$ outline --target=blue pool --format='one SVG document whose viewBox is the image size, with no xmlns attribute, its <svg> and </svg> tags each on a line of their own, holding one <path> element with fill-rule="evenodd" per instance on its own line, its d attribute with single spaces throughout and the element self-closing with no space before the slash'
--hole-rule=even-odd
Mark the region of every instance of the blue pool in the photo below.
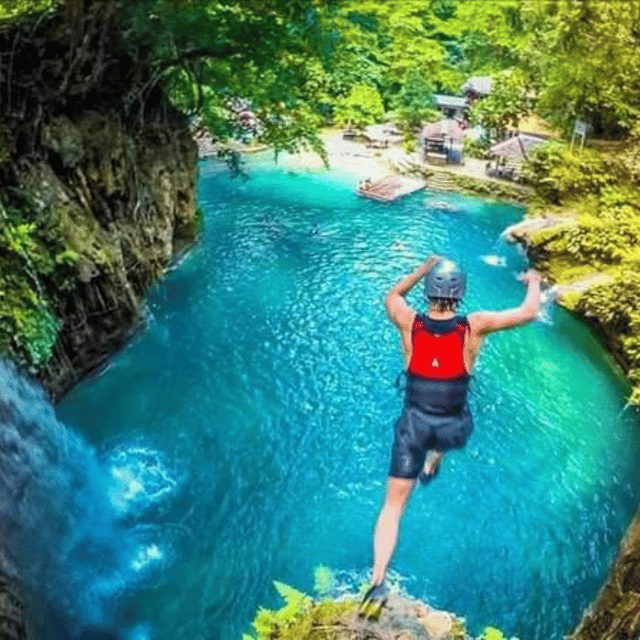
<svg viewBox="0 0 640 640">
<path fill-rule="evenodd" d="M 273 579 L 310 591 L 314 566 L 326 565 L 355 586 L 367 576 L 371 559 L 371 531 L 384 491 L 393 423 L 402 403 L 394 381 L 402 366 L 397 332 L 386 317 L 382 300 L 387 289 L 433 251 L 457 257 L 469 273 L 468 297 L 462 311 L 518 305 L 525 291 L 514 275 L 527 266 L 522 252 L 499 241 L 501 230 L 522 218 L 522 209 L 466 196 L 419 192 L 387 206 L 354 195 L 355 177 L 340 173 L 305 173 L 255 161 L 248 180 L 233 179 L 215 163 L 202 163 L 198 195 L 207 220 L 203 239 L 150 295 L 148 326 L 99 378 L 82 383 L 57 407 L 60 420 L 86 437 L 104 461 L 152 459 L 164 479 L 162 496 L 146 502 L 141 494 L 139 522 L 154 530 L 155 556 L 146 558 L 145 580 L 119 595 L 113 622 L 136 638 L 240 640 L 258 607 L 278 605 Z M 541 319 L 522 329 L 490 337 L 477 365 L 472 400 L 476 429 L 466 448 L 445 458 L 438 480 L 413 494 L 392 569 L 408 593 L 465 617 L 472 634 L 491 624 L 524 640 L 558 638 L 571 629 L 600 586 L 640 497 L 638 415 L 625 406 L 626 388 L 591 332 L 560 308 L 545 307 Z M 414 306 L 421 303 L 418 289 L 408 296 Z"/>
</svg>

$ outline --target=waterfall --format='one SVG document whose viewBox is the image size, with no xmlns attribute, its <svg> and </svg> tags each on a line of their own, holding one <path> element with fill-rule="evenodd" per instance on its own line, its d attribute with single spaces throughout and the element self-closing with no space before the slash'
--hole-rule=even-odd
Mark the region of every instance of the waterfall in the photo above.
<svg viewBox="0 0 640 640">
<path fill-rule="evenodd" d="M 161 531 L 144 522 L 144 514 L 169 497 L 176 487 L 158 453 L 142 446 L 120 445 L 99 458 L 95 449 L 80 436 L 60 423 L 41 389 L 20 376 L 11 365 L 0 362 L 0 529 L 1 533 L 0 568 L 7 574 L 19 576 L 28 589 L 36 593 L 63 618 L 73 631 L 90 625 L 112 628 L 117 624 L 118 606 L 150 573 L 165 563 L 169 551 Z"/>
</svg>

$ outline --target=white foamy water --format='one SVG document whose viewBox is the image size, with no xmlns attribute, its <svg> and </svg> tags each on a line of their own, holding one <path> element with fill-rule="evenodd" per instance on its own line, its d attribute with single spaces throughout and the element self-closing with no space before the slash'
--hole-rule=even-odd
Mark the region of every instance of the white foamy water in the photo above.
<svg viewBox="0 0 640 640">
<path fill-rule="evenodd" d="M 485 263 L 490 266 L 504 268 L 508 265 L 505 257 L 497 255 L 484 255 L 479 258 Z"/>
</svg>

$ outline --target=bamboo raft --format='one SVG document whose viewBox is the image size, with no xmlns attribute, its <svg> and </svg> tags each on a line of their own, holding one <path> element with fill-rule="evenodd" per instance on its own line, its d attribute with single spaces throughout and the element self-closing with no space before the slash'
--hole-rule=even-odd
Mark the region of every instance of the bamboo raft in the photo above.
<svg viewBox="0 0 640 640">
<path fill-rule="evenodd" d="M 362 196 L 383 202 L 391 202 L 403 196 L 425 188 L 426 184 L 424 180 L 402 176 L 387 176 L 375 182 L 360 184 L 357 191 Z"/>
</svg>

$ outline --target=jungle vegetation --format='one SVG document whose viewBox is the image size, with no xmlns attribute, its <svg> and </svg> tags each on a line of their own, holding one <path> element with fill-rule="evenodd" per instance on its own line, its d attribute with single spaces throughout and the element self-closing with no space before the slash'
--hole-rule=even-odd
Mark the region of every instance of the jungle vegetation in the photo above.
<svg viewBox="0 0 640 640">
<path fill-rule="evenodd" d="M 481 1 L 477 0 L 292 0 L 284 4 L 275 0 L 133 0 L 1 0 L 0 25 L 5 50 L 0 60 L 0 97 L 5 115 L 0 119 L 0 169 L 6 179 L 22 148 L 15 142 L 27 133 L 37 134 L 37 118 L 25 88 L 39 70 L 28 69 L 10 50 L 9 43 L 47 36 L 42 26 L 55 17 L 68 34 L 55 69 L 47 69 L 58 84 L 43 96 L 38 94 L 38 109 L 76 113 L 79 96 L 87 88 L 78 80 L 80 73 L 101 81 L 112 108 L 131 118 L 143 112 L 145 102 L 161 94 L 188 117 L 199 119 L 216 140 L 254 139 L 272 146 L 276 152 L 307 146 L 325 156 L 318 130 L 324 125 L 350 122 L 360 126 L 391 117 L 410 130 L 437 116 L 432 105 L 434 92 L 457 93 L 470 75 L 494 75 L 494 93 L 472 109 L 472 120 L 498 130 L 514 125 L 522 114 L 535 110 L 568 135 L 576 117 L 589 121 L 595 137 L 627 141 L 624 154 L 590 151 L 570 153 L 551 146 L 533 159 L 530 175 L 542 198 L 556 205 L 579 198 L 580 223 L 552 245 L 577 264 L 612 270 L 621 283 L 635 282 L 636 275 L 637 179 L 633 142 L 640 132 L 640 4 L 600 0 Z M 66 277 L 72 257 L 38 226 L 26 203 L 4 197 L 2 208 L 0 290 L 0 349 L 18 341 L 23 364 L 36 368 L 47 359 L 59 322 L 47 301 L 47 289 Z M 620 333 L 624 352 L 631 359 L 632 379 L 639 379 L 640 351 L 636 330 L 639 320 L 611 310 L 597 289 L 575 307 L 586 313 L 613 315 L 607 326 Z M 140 79 L 125 78 L 116 52 L 87 47 L 109 29 L 118 29 L 132 67 L 125 72 Z M 15 300 L 27 301 L 20 313 L 15 311 Z"/>
<path fill-rule="evenodd" d="M 627 142 L 623 156 L 592 150 L 573 154 L 551 147 L 534 158 L 529 173 L 542 198 L 556 205 L 578 197 L 581 223 L 553 245 L 585 268 L 611 267 L 621 282 L 633 282 L 636 274 L 634 141 L 640 132 L 640 4 L 614 0 L 403 0 L 294 0 L 284 3 L 273 0 L 0 0 L 0 33 L 4 49 L 0 58 L 0 172 L 5 183 L 11 184 L 11 167 L 25 152 L 25 140 L 37 140 L 41 118 L 49 112 L 76 116 L 91 84 L 99 104 L 127 120 L 143 119 L 147 103 L 166 98 L 186 116 L 201 122 L 216 140 L 256 140 L 278 151 L 308 147 L 326 157 L 318 132 L 325 125 L 351 123 L 360 126 L 392 118 L 410 133 L 424 122 L 438 117 L 432 100 L 435 92 L 459 93 L 462 83 L 472 75 L 493 75 L 495 92 L 472 108 L 472 120 L 498 131 L 514 126 L 522 115 L 534 110 L 569 136 L 576 117 L 590 122 L 595 137 Z M 59 322 L 46 291 L 66 278 L 74 257 L 31 215 L 28 203 L 3 193 L 0 238 L 0 349 L 5 353 L 11 346 L 25 367 L 34 372 L 48 359 Z M 636 382 L 638 366 L 635 319 L 615 315 L 609 325 L 623 336 L 620 341 Z M 56 36 L 59 59 L 35 69 L 25 63 L 42 48 L 43 39 Z M 583 313 L 613 313 L 595 291 L 575 306 Z M 106 32 L 118 33 L 120 51 L 106 51 Z M 16 300 L 26 301 L 17 311 Z"/>
<path fill-rule="evenodd" d="M 617 147 L 573 149 L 563 142 L 550 143 L 532 156 L 527 173 L 538 194 L 540 210 L 571 214 L 568 224 L 536 239 L 551 275 L 560 281 L 602 271 L 612 279 L 573 300 L 577 312 L 593 317 L 612 335 L 628 364 L 635 402 L 640 402 L 640 186 L 640 3 L 619 0 L 273 0 L 0 0 L 0 354 L 10 353 L 26 371 L 37 374 L 49 359 L 62 318 L 52 302 L 56 290 L 75 287 L 77 257 L 38 216 L 15 180 L 14 165 L 39 151 L 40 125 L 48 115 L 61 114 L 73 120 L 86 108 L 101 109 L 133 127 L 147 116 L 149 105 L 166 99 L 187 118 L 200 120 L 216 140 L 251 139 L 271 145 L 276 152 L 307 146 L 325 156 L 318 132 L 322 126 L 350 122 L 360 126 L 392 117 L 409 131 L 435 116 L 433 93 L 457 93 L 471 75 L 493 75 L 495 96 L 474 108 L 473 119 L 495 129 L 510 127 L 524 113 L 535 111 L 568 136 L 577 117 L 592 124 L 591 137 L 618 142 Z M 625 624 L 625 637 L 637 637 L 639 624 L 625 588 L 637 591 L 638 577 L 622 566 L 607 592 L 608 606 L 593 609 L 593 627 L 601 631 Z M 308 600 L 286 589 L 287 613 L 264 613 L 255 629 L 260 637 L 274 637 L 272 626 L 286 616 L 297 619 L 297 608 Z M 41 55 L 51 41 L 55 55 L 45 60 Z M 630 555 L 628 567 L 640 566 Z"/>
</svg>

